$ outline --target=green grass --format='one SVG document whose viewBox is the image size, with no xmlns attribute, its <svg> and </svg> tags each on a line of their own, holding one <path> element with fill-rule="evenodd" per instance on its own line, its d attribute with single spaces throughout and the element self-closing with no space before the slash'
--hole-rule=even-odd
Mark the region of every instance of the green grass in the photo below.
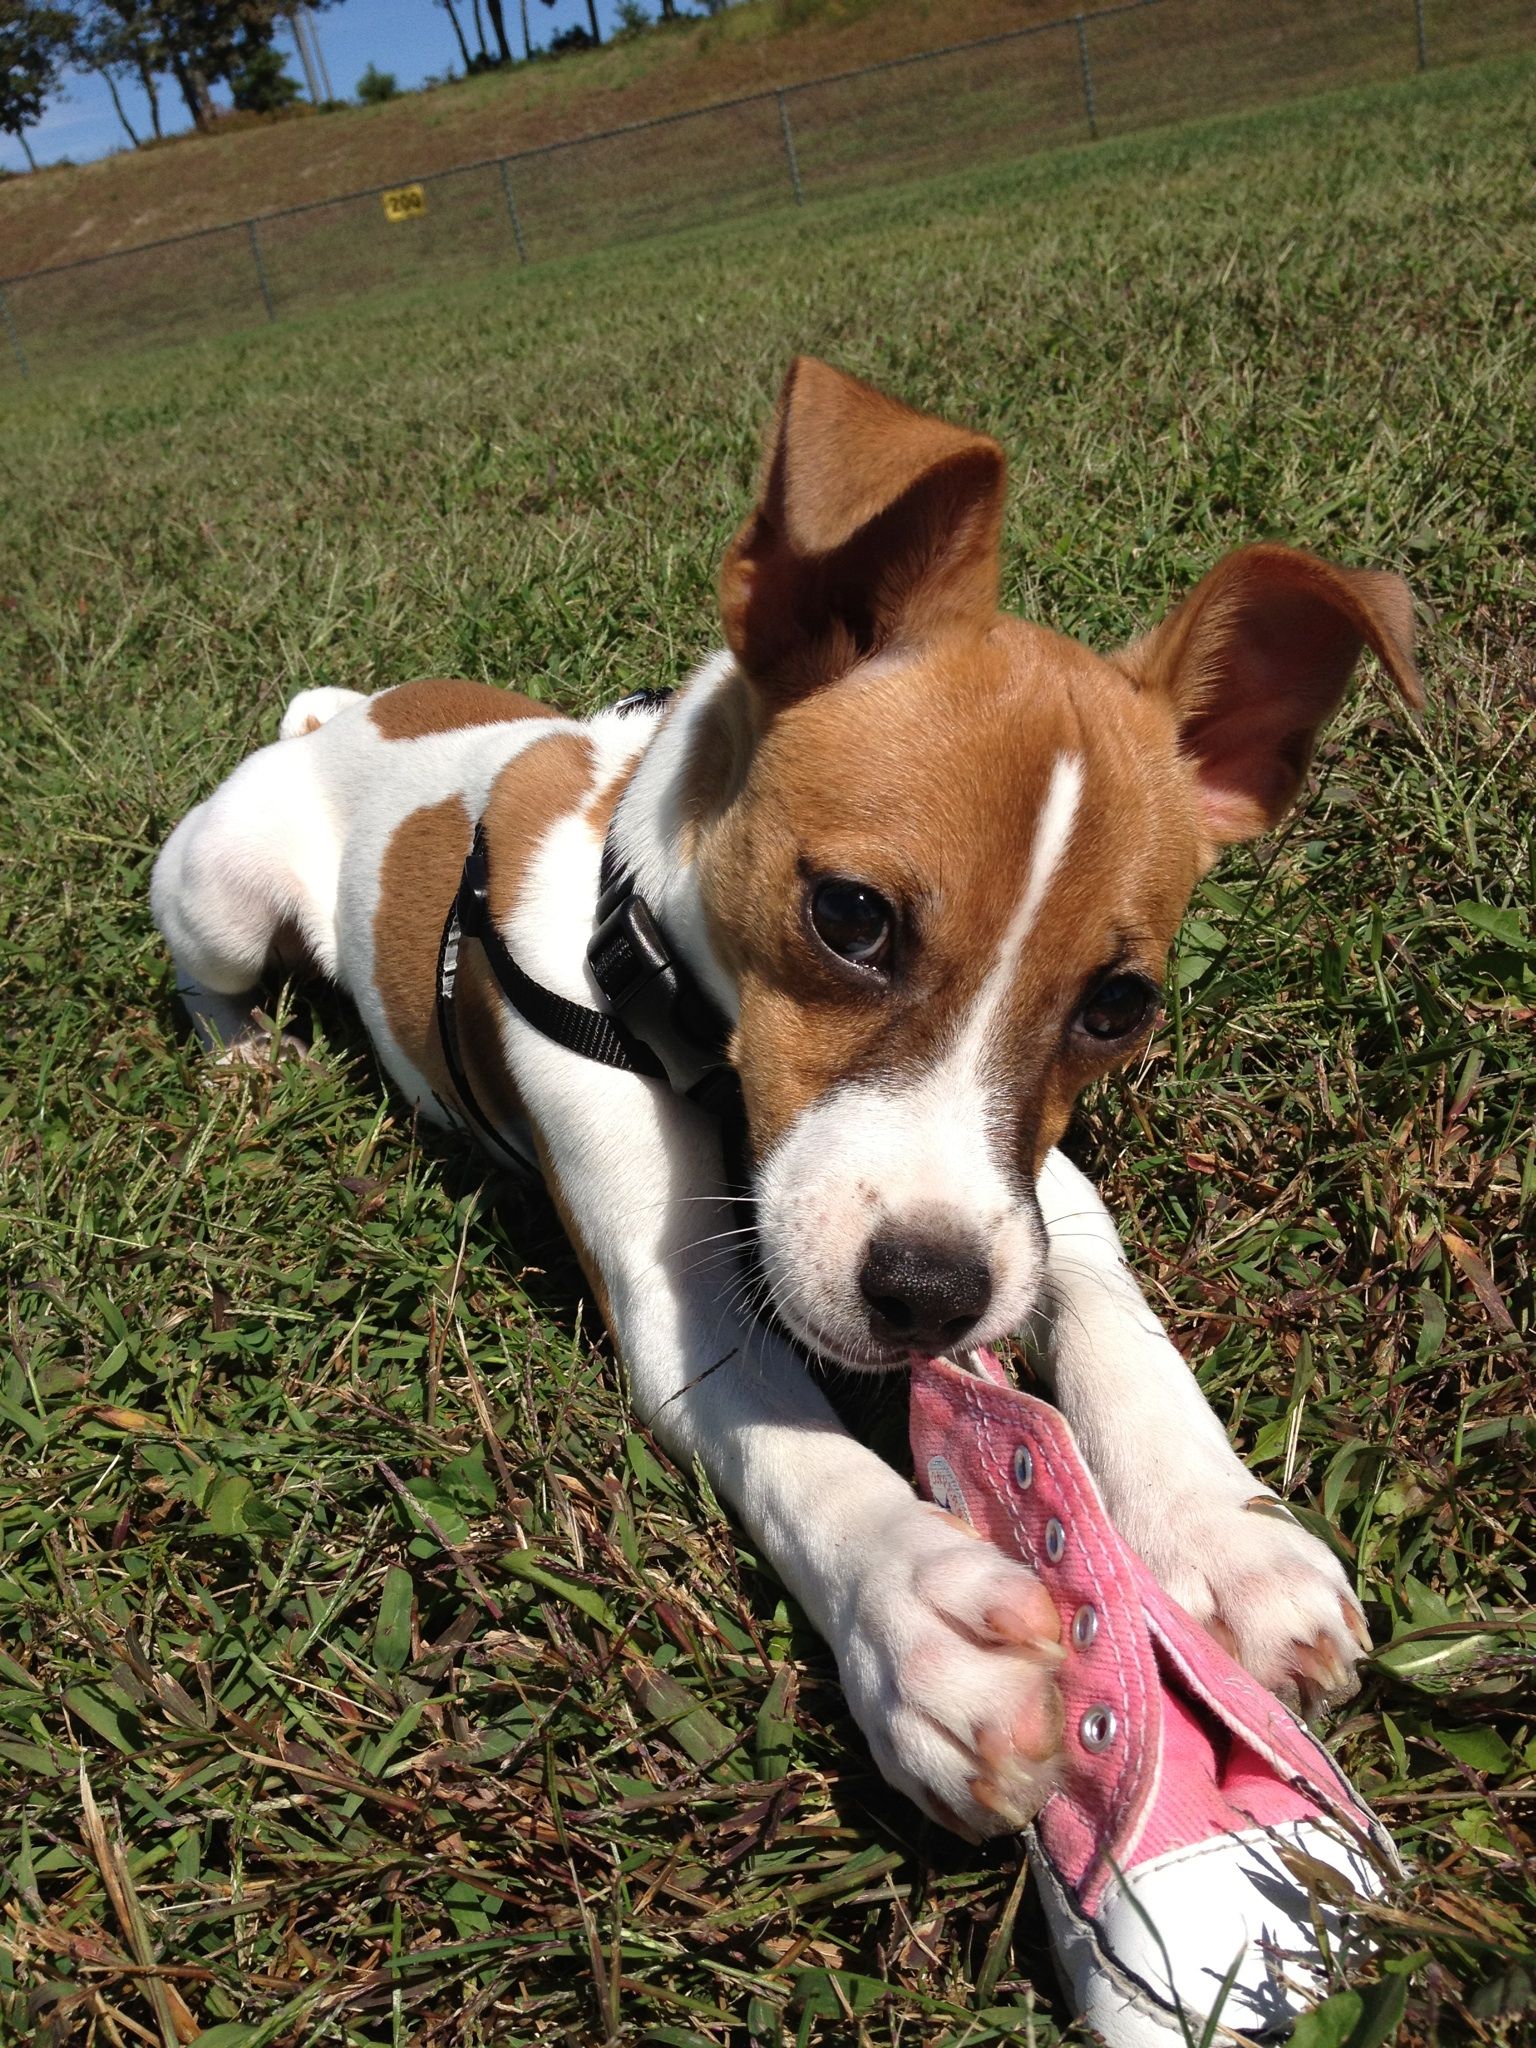
<svg viewBox="0 0 1536 2048">
<path fill-rule="evenodd" d="M 1054 2043 L 1064 2022 L 1013 1847 L 967 1850 L 884 1791 L 843 1712 L 828 1659 L 716 1507 L 638 1433 L 545 1203 L 410 1125 L 339 1005 L 318 1002 L 319 1057 L 269 1075 L 210 1074 L 185 1045 L 145 899 L 151 855 L 181 812 L 272 730 L 295 688 L 449 672 L 511 680 L 579 709 L 676 674 L 711 643 L 712 582 L 785 358 L 804 347 L 1003 438 L 1014 456 L 1005 591 L 1012 606 L 1109 645 L 1152 617 L 1226 546 L 1266 532 L 1406 573 L 1422 600 L 1429 716 L 1414 728 L 1369 675 L 1324 748 L 1301 816 L 1202 890 L 1181 944 L 1172 1024 L 1142 1072 L 1087 1103 L 1073 1144 L 1101 1179 L 1145 1282 L 1262 1473 L 1338 1529 L 1384 1649 L 1337 1731 L 1341 1755 L 1396 1831 L 1415 1874 L 1383 1937 L 1380 1984 L 1320 2042 L 1525 2040 L 1536 1907 L 1531 1522 L 1533 759 L 1528 153 L 1533 66 L 1508 62 L 594 257 L 54 380 L 10 400 L 0 435 L 0 674 L 4 688 L 3 1225 L 10 1351 L 0 1395 L 0 2035 L 14 2041 L 231 2042 Z"/>
</svg>

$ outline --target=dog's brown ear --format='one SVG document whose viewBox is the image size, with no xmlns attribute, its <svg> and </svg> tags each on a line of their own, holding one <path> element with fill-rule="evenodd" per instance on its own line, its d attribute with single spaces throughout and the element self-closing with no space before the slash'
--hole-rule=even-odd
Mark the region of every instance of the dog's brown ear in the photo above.
<svg viewBox="0 0 1536 2048">
<path fill-rule="evenodd" d="M 1196 767 L 1204 829 L 1213 846 L 1256 836 L 1279 822 L 1299 792 L 1318 734 L 1341 703 L 1349 678 L 1364 647 L 1374 652 L 1410 707 L 1423 708 L 1424 695 L 1412 652 L 1413 599 L 1406 583 L 1395 574 L 1341 569 L 1290 547 L 1265 543 L 1244 547 L 1225 557 L 1159 625 L 1114 658 L 1140 689 L 1166 695 L 1178 720 L 1181 748 Z"/>
<path fill-rule="evenodd" d="M 844 673 L 865 655 L 957 626 L 984 624 L 995 612 L 1005 461 L 995 441 L 913 411 L 813 358 L 798 358 L 790 367 L 766 441 L 757 504 L 727 551 L 719 584 L 727 641 L 745 672 L 771 702 L 786 702 Z"/>
</svg>

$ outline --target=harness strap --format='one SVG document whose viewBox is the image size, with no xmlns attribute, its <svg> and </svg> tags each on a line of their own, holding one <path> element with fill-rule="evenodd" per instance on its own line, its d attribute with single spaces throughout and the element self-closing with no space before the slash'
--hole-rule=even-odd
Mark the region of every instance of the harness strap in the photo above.
<svg viewBox="0 0 1536 2048">
<path fill-rule="evenodd" d="M 459 1109 L 437 1096 L 438 1103 L 453 1124 L 461 1127 L 466 1117 L 477 1127 L 479 1138 L 521 1168 L 528 1163 L 514 1150 L 482 1107 L 469 1082 L 460 1047 L 455 1000 L 460 951 L 463 934 L 460 913 L 460 895 L 457 891 L 449 906 L 439 949 L 435 997 L 435 1004 L 439 1041 Z"/>
<path fill-rule="evenodd" d="M 589 1008 L 541 985 L 521 967 L 503 941 L 490 914 L 488 855 L 483 823 L 478 823 L 445 923 L 437 959 L 436 1016 L 445 1065 L 463 1112 L 502 1155 L 527 1163 L 508 1143 L 477 1099 L 465 1069 L 458 1035 L 455 998 L 460 951 L 465 940 L 479 942 L 503 996 L 520 1017 L 549 1040 L 598 1063 L 661 1081 L 723 1121 L 728 1153 L 740 1157 L 745 1122 L 739 1080 L 725 1054 L 729 1023 L 672 949 L 617 858 L 611 834 L 604 849 L 596 927 L 586 952 L 591 972 L 608 1005 L 607 1012 Z M 657 709 L 671 692 L 638 692 L 617 709 Z"/>
<path fill-rule="evenodd" d="M 490 915 L 488 857 L 483 823 L 478 823 L 462 874 L 456 904 L 461 932 L 480 943 L 501 991 L 518 1014 L 544 1036 L 586 1058 L 614 1068 L 634 1071 L 651 1078 L 666 1079 L 666 1068 L 646 1044 L 614 1017 L 570 1000 L 533 979 L 514 958 L 498 932 Z"/>
</svg>

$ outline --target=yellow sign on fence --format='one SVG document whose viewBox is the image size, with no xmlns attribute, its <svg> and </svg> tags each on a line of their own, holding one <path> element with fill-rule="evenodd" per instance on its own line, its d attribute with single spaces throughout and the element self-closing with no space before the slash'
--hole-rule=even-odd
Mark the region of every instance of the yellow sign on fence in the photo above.
<svg viewBox="0 0 1536 2048">
<path fill-rule="evenodd" d="M 388 220 L 394 223 L 402 222 L 423 215 L 427 209 L 425 190 L 421 184 L 413 184 L 385 191 L 382 195 L 383 208 Z"/>
</svg>

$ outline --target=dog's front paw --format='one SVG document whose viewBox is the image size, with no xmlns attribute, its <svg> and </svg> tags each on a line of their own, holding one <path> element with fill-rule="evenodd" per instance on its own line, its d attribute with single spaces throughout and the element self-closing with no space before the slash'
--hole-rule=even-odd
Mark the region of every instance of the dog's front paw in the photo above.
<svg viewBox="0 0 1536 2048">
<path fill-rule="evenodd" d="M 1054 1673 L 1063 1656 L 1056 1606 L 1035 1577 L 940 1509 L 914 1502 L 898 1528 L 883 1528 L 836 1645 L 845 1693 L 884 1777 L 934 1818 L 972 1840 L 1025 1825 L 1050 1792 L 1062 1729 L 1062 1710 Z"/>
<path fill-rule="evenodd" d="M 1276 1498 L 1255 1490 L 1222 1506 L 1170 1515 L 1159 1533 L 1138 1546 L 1163 1587 L 1253 1675 L 1290 1704 L 1309 1711 L 1350 1697 L 1358 1688 L 1357 1664 L 1370 1648 L 1370 1636 L 1361 1608 L 1337 1559 L 1324 1543 L 1305 1530 Z"/>
</svg>

